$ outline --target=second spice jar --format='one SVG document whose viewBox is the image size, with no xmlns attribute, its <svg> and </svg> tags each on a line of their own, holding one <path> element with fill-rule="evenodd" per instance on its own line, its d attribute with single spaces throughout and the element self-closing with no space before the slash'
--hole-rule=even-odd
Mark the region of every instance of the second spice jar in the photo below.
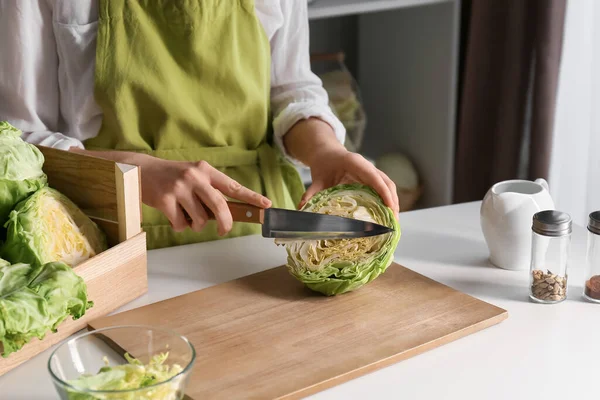
<svg viewBox="0 0 600 400">
<path fill-rule="evenodd" d="M 584 290 L 584 297 L 588 300 L 592 302 L 600 303 L 600 211 L 596 211 L 589 214 L 587 240 L 587 249 L 585 275 Z"/>
<path fill-rule="evenodd" d="M 536 302 L 550 304 L 561 302 L 567 298 L 568 262 L 571 242 L 572 222 L 569 214 L 555 210 L 547 210 L 536 213 L 533 217 L 532 232 L 532 247 L 530 271 L 530 286 L 529 295 L 532 300 Z"/>
</svg>

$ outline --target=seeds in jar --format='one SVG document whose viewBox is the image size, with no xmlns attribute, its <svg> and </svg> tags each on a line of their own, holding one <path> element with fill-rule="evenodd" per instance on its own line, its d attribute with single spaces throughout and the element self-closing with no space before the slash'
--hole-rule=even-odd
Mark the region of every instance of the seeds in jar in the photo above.
<svg viewBox="0 0 600 400">
<path fill-rule="evenodd" d="M 566 297 L 567 276 L 564 277 L 554 274 L 550 271 L 545 272 L 537 269 L 532 271 L 533 280 L 531 288 L 531 292 L 532 296 L 540 300 L 551 301 L 557 301 L 564 300 Z M 598 277 L 598 278 L 600 282 L 600 277 Z"/>
</svg>

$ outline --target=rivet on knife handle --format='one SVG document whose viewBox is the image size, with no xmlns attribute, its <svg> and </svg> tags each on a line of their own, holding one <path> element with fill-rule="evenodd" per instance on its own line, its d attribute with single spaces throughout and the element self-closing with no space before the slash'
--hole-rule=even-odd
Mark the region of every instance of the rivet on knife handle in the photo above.
<svg viewBox="0 0 600 400">
<path fill-rule="evenodd" d="M 228 200 L 227 204 L 232 215 L 233 221 L 237 222 L 241 222 L 256 223 L 262 224 L 264 220 L 264 209 L 251 205 L 244 203 L 229 201 Z M 215 219 L 215 216 L 209 208 L 205 206 L 206 211 L 209 219 Z"/>
</svg>

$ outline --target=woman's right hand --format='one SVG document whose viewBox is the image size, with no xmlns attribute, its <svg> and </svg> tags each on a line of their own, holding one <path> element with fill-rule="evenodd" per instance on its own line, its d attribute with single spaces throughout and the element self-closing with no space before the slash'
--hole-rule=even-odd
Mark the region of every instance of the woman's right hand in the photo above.
<svg viewBox="0 0 600 400">
<path fill-rule="evenodd" d="M 218 225 L 218 234 L 222 236 L 229 232 L 233 225 L 232 215 L 227 205 L 225 196 L 263 208 L 271 207 L 271 200 L 245 187 L 210 165 L 206 161 L 190 162 L 164 160 L 149 155 L 131 152 L 117 151 L 93 151 L 71 148 L 73 152 L 109 159 L 115 161 L 139 166 L 141 170 L 142 201 L 147 205 L 159 210 L 167 217 L 175 231 L 180 232 L 189 227 L 195 231 L 201 231 L 208 221 L 207 208 L 213 213 Z M 191 224 L 187 220 L 185 213 L 191 218 Z"/>
<path fill-rule="evenodd" d="M 174 230 L 180 232 L 184 230 L 189 226 L 196 232 L 201 231 L 208 220 L 207 207 L 213 213 L 218 225 L 218 234 L 222 236 L 229 232 L 233 225 L 232 215 L 227 205 L 225 196 L 263 208 L 271 207 L 271 200 L 243 186 L 239 183 L 213 167 L 207 161 L 192 162 L 172 161 L 160 159 L 146 155 L 140 159 L 142 186 L 142 201 L 146 204 L 159 210 L 168 218 Z M 184 212 L 191 218 L 191 226 Z"/>
</svg>

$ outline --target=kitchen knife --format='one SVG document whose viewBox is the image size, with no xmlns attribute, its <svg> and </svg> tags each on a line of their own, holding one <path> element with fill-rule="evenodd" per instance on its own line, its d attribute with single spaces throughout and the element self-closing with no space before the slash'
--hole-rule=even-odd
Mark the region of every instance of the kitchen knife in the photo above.
<svg viewBox="0 0 600 400">
<path fill-rule="evenodd" d="M 271 207 L 265 209 L 244 203 L 228 201 L 227 203 L 234 221 L 238 222 L 257 223 L 262 225 L 262 236 L 268 238 L 310 240 L 333 239 L 356 238 L 374 236 L 391 232 L 393 229 L 382 225 L 360 220 L 323 214 L 276 208 Z M 214 219 L 214 214 L 205 206 L 209 219 Z"/>
</svg>

